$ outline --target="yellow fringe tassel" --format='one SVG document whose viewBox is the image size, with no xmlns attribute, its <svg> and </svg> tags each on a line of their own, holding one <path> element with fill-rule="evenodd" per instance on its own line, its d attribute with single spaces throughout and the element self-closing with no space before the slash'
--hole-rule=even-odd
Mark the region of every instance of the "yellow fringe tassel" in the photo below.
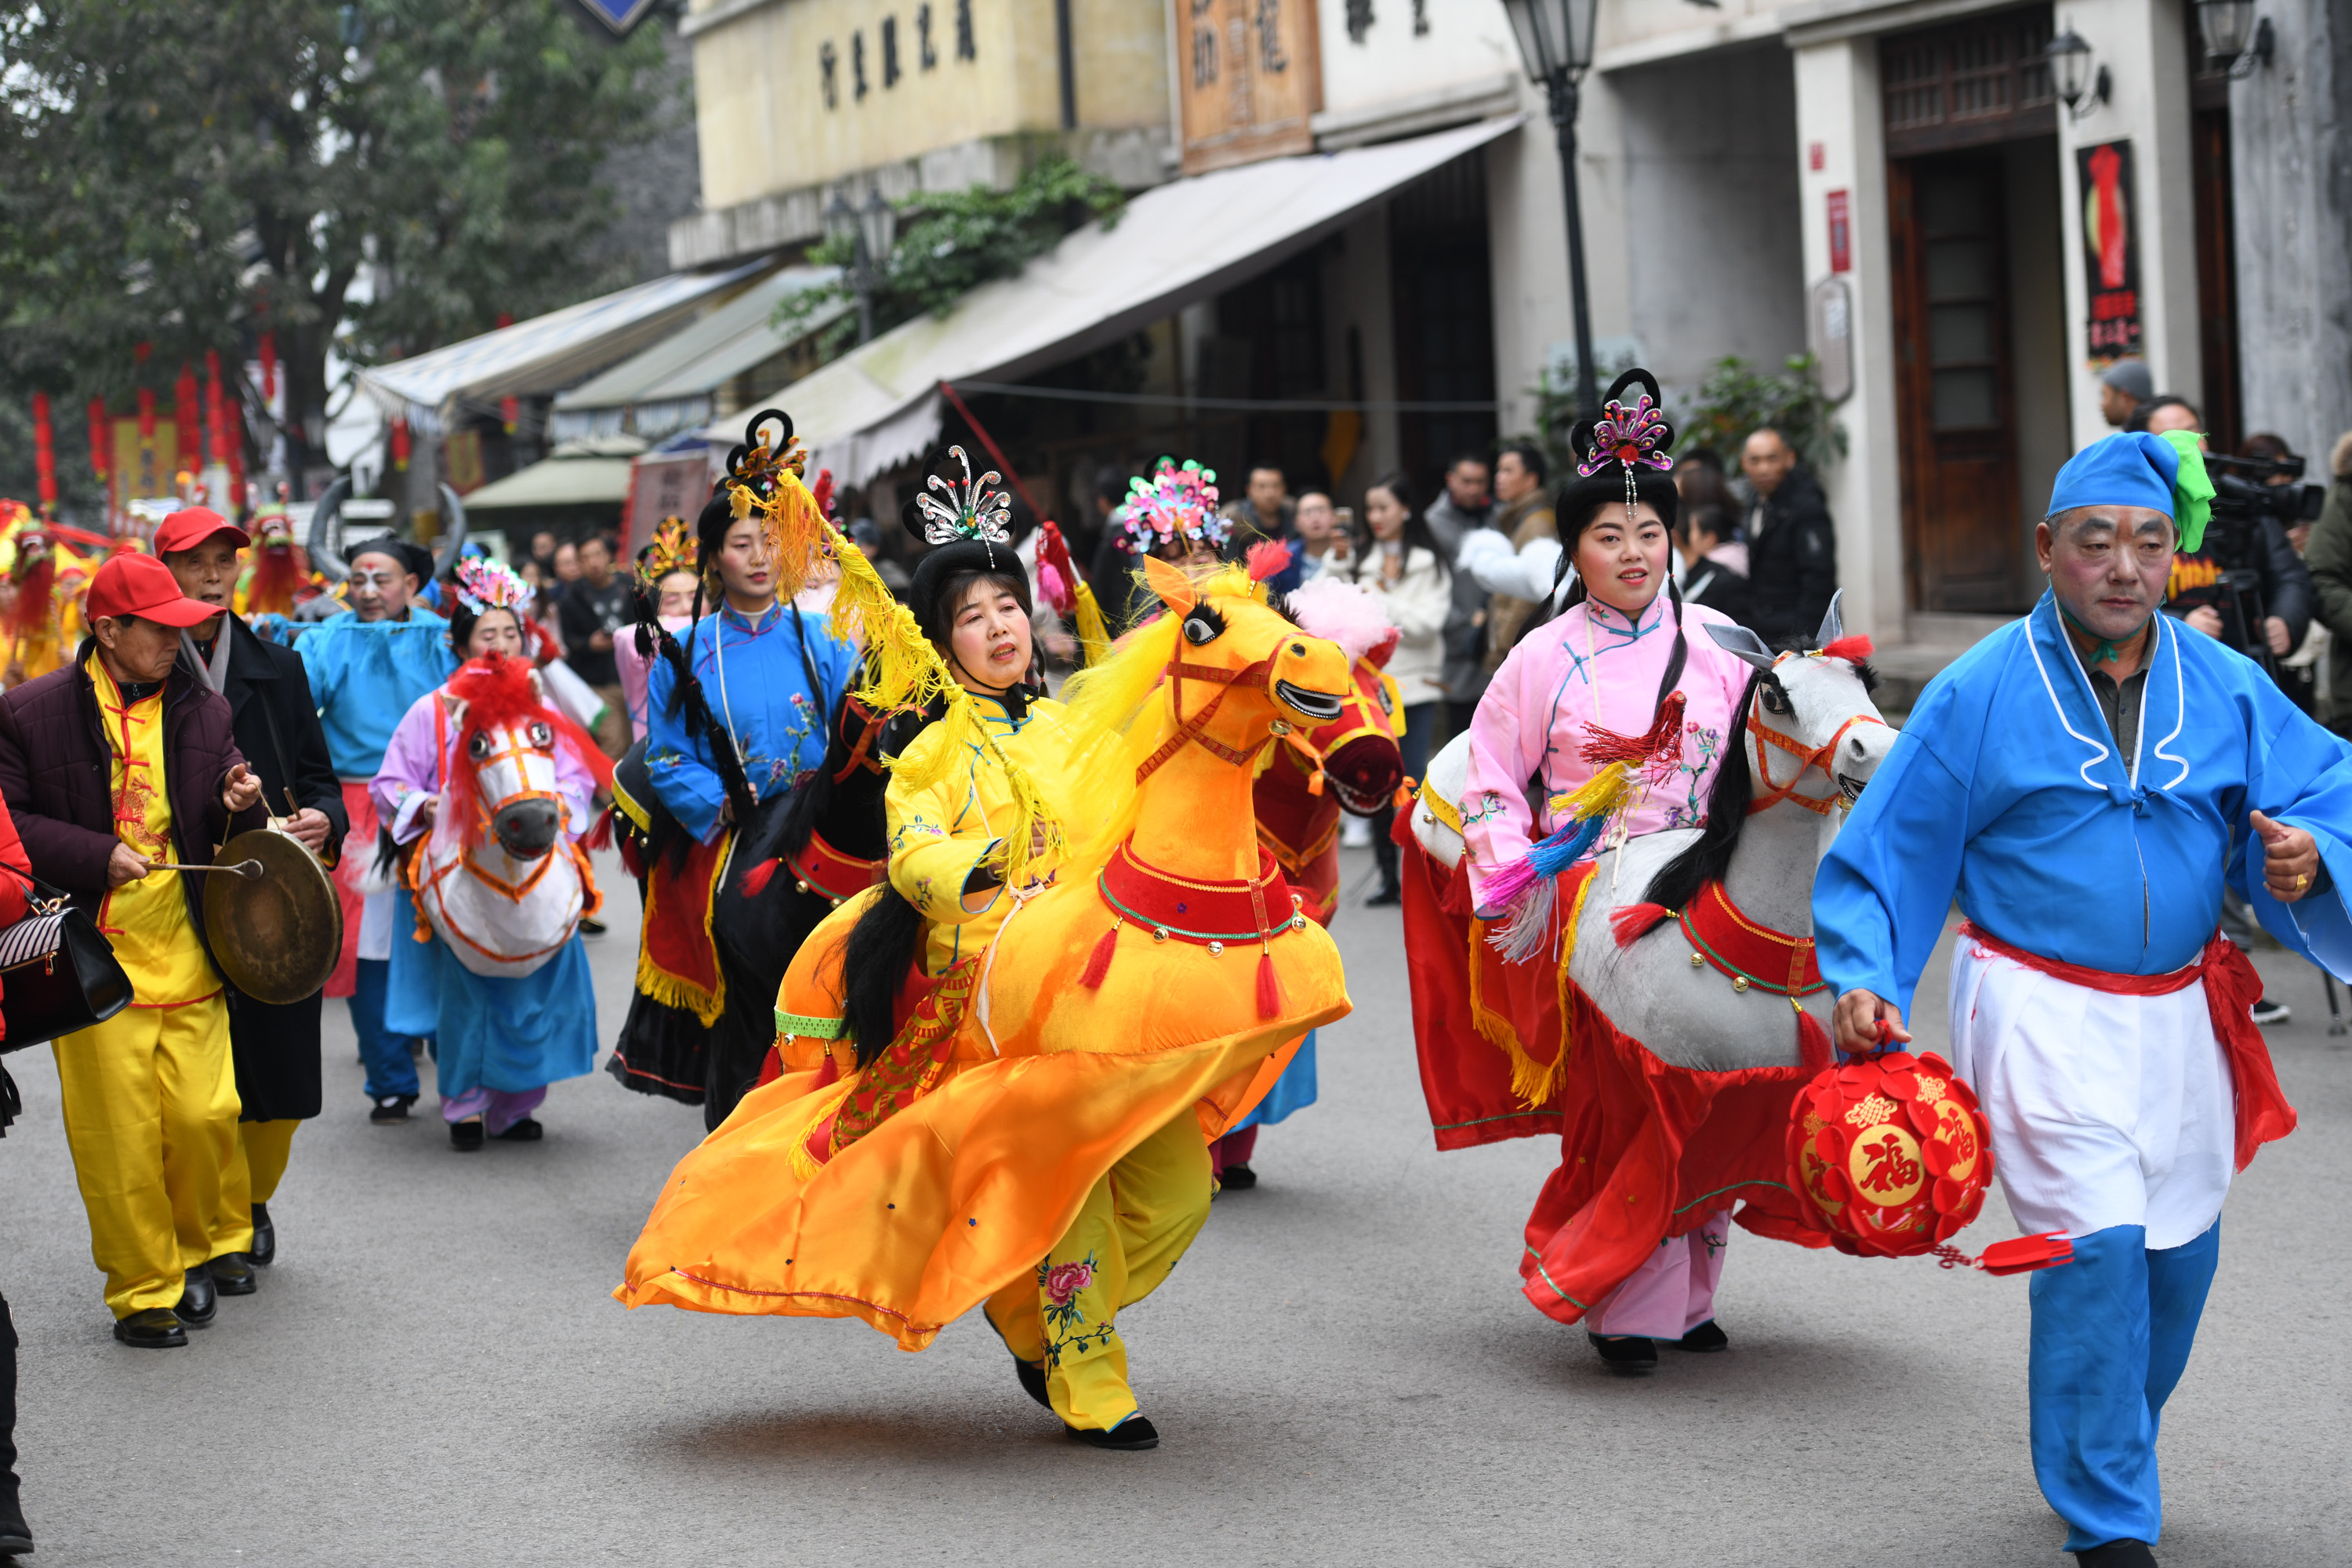
<svg viewBox="0 0 2352 1568">
<path fill-rule="evenodd" d="M 1081 580 L 1076 586 L 1075 628 L 1084 651 L 1084 664 L 1091 666 L 1109 655 L 1111 640 L 1097 601 L 1089 585 Z"/>
<path fill-rule="evenodd" d="M 1558 1092 L 1564 1074 L 1571 1037 L 1568 994 L 1570 966 L 1575 952 L 1580 918 L 1595 877 L 1587 873 L 1569 908 L 1562 931 L 1558 978 L 1562 1035 L 1559 1053 L 1550 1064 L 1538 1063 L 1530 1054 L 1507 1019 L 1486 1005 L 1481 976 L 1487 922 L 1474 918 L 1470 923 L 1469 981 L 1473 1023 L 1478 1033 L 1503 1051 L 1512 1065 L 1512 1092 L 1531 1109 L 1546 1103 Z"/>
<path fill-rule="evenodd" d="M 1548 803 L 1556 822 L 1563 816 L 1580 821 L 1617 812 L 1632 795 L 1634 784 L 1633 764 L 1620 761 L 1607 765 L 1574 792 L 1551 797 Z"/>
<path fill-rule="evenodd" d="M 648 953 L 641 952 L 636 974 L 635 988 L 653 1001 L 679 1011 L 691 1011 L 705 1028 L 713 1027 L 724 1011 L 724 977 L 717 992 L 709 992 L 657 967 Z"/>
</svg>

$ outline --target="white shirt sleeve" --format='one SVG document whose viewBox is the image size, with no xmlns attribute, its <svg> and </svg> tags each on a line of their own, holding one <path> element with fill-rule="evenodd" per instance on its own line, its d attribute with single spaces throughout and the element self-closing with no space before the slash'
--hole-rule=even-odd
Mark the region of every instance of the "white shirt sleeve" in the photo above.
<svg viewBox="0 0 2352 1568">
<path fill-rule="evenodd" d="M 1457 566 L 1489 592 L 1531 601 L 1542 601 L 1550 595 L 1561 550 L 1556 539 L 1538 538 L 1515 553 L 1506 537 L 1491 529 L 1479 529 L 1465 535 L 1457 557 Z"/>
</svg>

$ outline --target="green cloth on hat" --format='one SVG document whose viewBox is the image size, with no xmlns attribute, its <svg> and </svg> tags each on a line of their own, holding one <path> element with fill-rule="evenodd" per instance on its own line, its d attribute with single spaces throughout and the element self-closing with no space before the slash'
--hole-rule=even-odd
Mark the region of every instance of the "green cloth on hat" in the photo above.
<svg viewBox="0 0 2352 1568">
<path fill-rule="evenodd" d="M 2173 484 L 2174 516 L 2179 552 L 2193 553 L 2200 549 L 2202 537 L 2210 517 L 2210 503 L 2217 491 L 2206 469 L 2200 444 L 2202 437 L 2197 432 L 2175 430 L 2159 433 L 2159 437 L 2175 449 L 2179 459 Z"/>
</svg>

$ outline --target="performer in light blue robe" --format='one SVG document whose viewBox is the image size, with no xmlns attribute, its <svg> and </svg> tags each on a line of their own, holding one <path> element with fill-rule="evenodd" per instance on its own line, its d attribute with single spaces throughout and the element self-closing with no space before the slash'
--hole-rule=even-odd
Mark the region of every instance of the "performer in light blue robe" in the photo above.
<svg viewBox="0 0 2352 1568">
<path fill-rule="evenodd" d="M 1838 1044 L 1851 1052 L 1909 1039 L 1902 1021 L 1955 900 L 1968 919 L 1955 956 L 1950 1003 L 1955 1068 L 1980 1096 L 2011 1209 L 2028 1231 L 2068 1234 L 2075 1259 L 2032 1276 L 2030 1394 L 2032 1459 L 2045 1497 L 2071 1528 L 2065 1548 L 2097 1568 L 2151 1563 L 2161 1516 L 2154 1445 L 2162 1407 L 2183 1370 L 2218 1258 L 2219 1214 L 2232 1171 L 2294 1124 L 2247 1010 L 2261 990 L 2249 963 L 2215 933 L 2225 881 L 2290 950 L 2342 974 L 2352 972 L 2352 751 L 2292 706 L 2256 663 L 2158 613 L 2176 539 L 2194 549 L 2211 491 L 2191 438 L 2119 434 L 2080 452 L 2060 473 L 2038 548 L 2053 585 L 2026 618 L 1989 636 L 1929 685 L 1819 868 L 1813 910 L 1822 973 L 1839 994 Z"/>
</svg>

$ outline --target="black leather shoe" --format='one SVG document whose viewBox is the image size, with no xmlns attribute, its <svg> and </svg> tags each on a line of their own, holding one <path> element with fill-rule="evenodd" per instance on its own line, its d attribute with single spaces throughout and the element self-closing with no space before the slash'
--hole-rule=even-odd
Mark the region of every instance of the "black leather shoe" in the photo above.
<svg viewBox="0 0 2352 1568">
<path fill-rule="evenodd" d="M 1612 1371 L 1624 1374 L 1640 1374 L 1654 1370 L 1658 1358 L 1654 1342 L 1645 1336 L 1607 1337 L 1588 1332 L 1588 1339 L 1601 1360 Z"/>
<path fill-rule="evenodd" d="M 1146 1418 L 1136 1413 L 1109 1430 L 1086 1429 L 1065 1426 L 1068 1437 L 1091 1447 L 1114 1451 L 1139 1451 L 1155 1448 L 1160 1441 L 1156 1427 Z"/>
<path fill-rule="evenodd" d="M 1051 1405 L 1047 1389 L 1045 1373 L 1042 1365 L 1026 1362 L 1015 1357 L 1016 1378 L 1023 1390 L 1041 1406 L 1050 1410 Z"/>
<path fill-rule="evenodd" d="M 2157 1562 L 2148 1544 L 2138 1541 L 2126 1539 L 2108 1542 L 2075 1554 L 2081 1568 L 2157 1568 Z"/>
<path fill-rule="evenodd" d="M 12 1558 L 34 1552 L 34 1545 L 30 1531 L 24 1519 L 20 1504 L 15 1495 L 0 1498 L 0 1556 Z"/>
<path fill-rule="evenodd" d="M 608 929 L 607 925 L 600 920 L 583 916 L 578 922 L 580 931 L 585 935 L 594 936 L 605 934 Z"/>
<path fill-rule="evenodd" d="M 1229 1164 L 1223 1169 L 1218 1177 L 1221 1187 L 1229 1190 L 1244 1191 L 1254 1189 L 1259 1183 L 1255 1172 L 1247 1164 Z"/>
<path fill-rule="evenodd" d="M 199 1329 L 210 1326 L 217 1310 L 217 1294 L 215 1286 L 206 1268 L 200 1267 L 185 1270 L 183 1297 L 175 1309 L 176 1314 L 185 1327 Z"/>
<path fill-rule="evenodd" d="M 1397 907 L 1402 903 L 1401 887 L 1391 885 L 1383 887 L 1365 899 L 1363 908 L 1374 908 Z"/>
<path fill-rule="evenodd" d="M 135 1348 L 167 1348 L 184 1346 L 189 1343 L 182 1321 L 169 1309 L 147 1309 L 115 1321 L 112 1334 L 121 1342 Z"/>
<path fill-rule="evenodd" d="M 485 1146 L 485 1129 L 479 1120 L 456 1121 L 449 1124 L 449 1135 L 453 1148 L 460 1152 L 478 1152 Z"/>
<path fill-rule="evenodd" d="M 526 1116 L 494 1136 L 500 1141 L 519 1142 L 534 1142 L 543 1140 L 543 1125 L 534 1119 Z"/>
<path fill-rule="evenodd" d="M 1678 1340 L 1664 1342 L 1674 1348 L 1687 1352 L 1706 1353 L 1720 1352 L 1727 1348 L 1728 1337 L 1716 1321 L 1711 1319 L 1686 1332 Z"/>
<path fill-rule="evenodd" d="M 215 1258 L 207 1264 L 207 1271 L 217 1293 L 222 1296 L 243 1296 L 254 1294 L 257 1289 L 257 1277 L 245 1255 L 231 1253 Z"/>
<path fill-rule="evenodd" d="M 409 1110 L 416 1097 L 409 1095 L 386 1095 L 374 1100 L 370 1114 L 371 1124 L 386 1125 L 404 1123 L 409 1119 Z"/>
<path fill-rule="evenodd" d="M 257 1267 L 268 1267 L 275 1259 L 275 1231 L 266 1204 L 254 1204 L 252 1207 L 254 1236 L 251 1250 L 247 1255 L 250 1262 Z"/>
</svg>

